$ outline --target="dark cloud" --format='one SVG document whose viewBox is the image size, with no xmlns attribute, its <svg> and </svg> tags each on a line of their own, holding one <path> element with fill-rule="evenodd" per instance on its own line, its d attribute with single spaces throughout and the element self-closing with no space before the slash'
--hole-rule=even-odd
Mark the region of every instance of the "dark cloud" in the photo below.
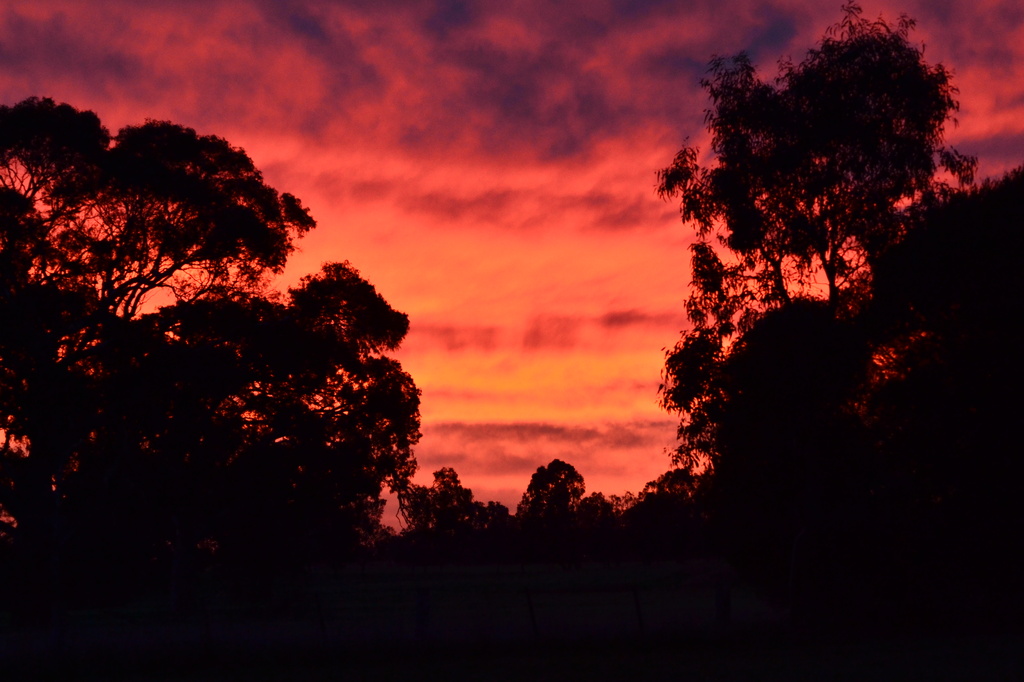
<svg viewBox="0 0 1024 682">
<path fill-rule="evenodd" d="M 616 17 L 622 19 L 643 19 L 655 14 L 660 15 L 677 13 L 680 3 L 676 0 L 612 0 L 611 7 Z"/>
<path fill-rule="evenodd" d="M 453 192 L 431 191 L 425 193 L 404 195 L 398 201 L 398 205 L 411 212 L 426 214 L 446 220 L 471 222 L 475 228 L 481 223 L 502 223 L 505 215 L 510 214 L 512 209 L 529 198 L 525 192 L 513 190 L 490 190 L 482 193 L 463 197 Z"/>
<path fill-rule="evenodd" d="M 479 9 L 474 4 L 459 0 L 444 0 L 437 3 L 424 22 L 423 26 L 427 32 L 441 39 L 447 38 L 449 34 L 472 25 Z"/>
<path fill-rule="evenodd" d="M 355 182 L 348 193 L 360 198 L 381 199 L 393 197 L 396 204 L 407 212 L 439 218 L 451 225 L 459 224 L 475 229 L 483 225 L 495 225 L 515 229 L 538 229 L 577 223 L 582 229 L 613 230 L 631 230 L 658 229 L 667 220 L 675 220 L 677 209 L 656 197 L 654 192 L 626 195 L 596 190 L 582 194 L 567 193 L 559 194 L 555 190 L 491 189 L 476 193 L 460 193 L 456 191 L 432 190 L 418 193 L 414 187 L 400 188 L 398 182 L 381 181 Z M 344 182 L 332 176 L 327 183 L 339 193 L 344 193 Z"/>
<path fill-rule="evenodd" d="M 85 3 L 47 12 L 45 3 L 37 4 L 41 12 L 31 14 L 8 10 L 0 16 L 0 67 L 18 78 L 0 81 L 8 89 L 12 82 L 24 83 L 33 95 L 51 95 L 55 89 L 80 95 L 79 101 L 110 101 L 114 106 L 141 109 L 140 117 L 166 118 L 204 130 L 223 132 L 225 124 L 260 131 L 279 129 L 283 122 L 310 135 L 320 135 L 346 118 L 348 109 L 337 105 L 341 101 L 371 102 L 380 97 L 386 82 L 374 65 L 363 58 L 362 48 L 343 32 L 329 34 L 319 16 L 296 3 L 252 3 L 251 11 L 234 11 L 230 22 L 223 21 L 229 4 L 214 0 L 171 8 L 155 4 L 104 3 L 102 9 Z"/>
<path fill-rule="evenodd" d="M 145 77 L 143 63 L 138 56 L 121 52 L 113 48 L 103 38 L 103 21 L 98 21 L 93 31 L 82 31 L 82 27 L 74 24 L 61 12 L 42 19 L 26 16 L 13 9 L 8 9 L 0 18 L 0 68 L 26 81 L 35 95 L 47 96 L 52 85 L 59 82 L 73 80 L 85 89 L 100 93 L 109 93 Z"/>
<path fill-rule="evenodd" d="M 647 446 L 657 447 L 662 445 L 666 428 L 675 429 L 675 422 L 670 420 L 642 421 L 610 423 L 602 425 L 568 425 L 537 422 L 505 423 L 480 423 L 446 422 L 424 425 L 424 434 L 434 438 L 460 441 L 468 445 L 483 442 L 494 442 L 528 444 L 534 443 L 567 444 L 589 449 L 598 446 L 608 449 L 628 449 Z"/>
<path fill-rule="evenodd" d="M 590 210 L 593 216 L 590 227 L 605 230 L 633 229 L 658 226 L 666 217 L 673 215 L 677 212 L 672 210 L 652 192 L 638 193 L 631 196 L 606 192 L 592 192 L 578 199 L 579 205 Z M 562 201 L 570 205 L 577 203 L 577 197 L 567 197 Z"/>
<path fill-rule="evenodd" d="M 421 470 L 430 473 L 442 467 L 453 467 L 462 475 L 477 475 L 485 473 L 492 476 L 498 476 L 512 474 L 526 474 L 535 470 L 538 465 L 535 457 L 525 454 L 512 454 L 499 444 L 489 441 L 484 447 L 469 451 L 430 450 L 417 454 L 417 460 Z"/>
<path fill-rule="evenodd" d="M 669 80 L 682 83 L 689 82 L 695 84 L 708 72 L 710 56 L 695 55 L 692 49 L 679 46 L 669 46 L 657 48 L 641 57 L 638 61 L 638 66 L 641 73 L 648 77 L 660 80 Z"/>
<path fill-rule="evenodd" d="M 989 177 L 998 177 L 1008 170 L 1024 165 L 1024 132 L 1008 132 L 991 135 L 983 139 L 965 141 L 955 145 L 957 150 L 964 154 L 977 156 L 979 160 L 978 179 Z"/>
<path fill-rule="evenodd" d="M 686 323 L 683 311 L 647 311 L 636 308 L 610 311 L 597 317 L 554 315 L 536 316 L 529 319 L 522 334 L 521 347 L 528 351 L 569 351 L 585 343 L 593 344 L 595 327 L 599 339 L 613 332 L 634 328 L 646 329 L 653 328 L 680 327 Z M 423 324 L 414 321 L 405 347 L 408 352 L 416 352 L 429 347 L 440 347 L 447 352 L 476 351 L 491 352 L 508 350 L 508 339 L 513 338 L 508 329 L 495 326 Z"/>
<path fill-rule="evenodd" d="M 269 17 L 274 23 L 287 29 L 305 39 L 321 45 L 331 42 L 331 37 L 325 28 L 323 17 L 314 14 L 307 8 L 298 3 L 292 3 L 276 1 L 272 2 L 265 2 L 263 6 Z"/>
<path fill-rule="evenodd" d="M 447 352 L 456 352 L 466 350 L 474 350 L 491 351 L 495 350 L 498 344 L 500 331 L 498 327 L 490 326 L 468 326 L 417 324 L 413 321 L 407 346 L 416 347 L 423 343 L 430 345 L 440 344 Z"/>
<path fill-rule="evenodd" d="M 757 13 L 759 22 L 748 28 L 741 49 L 751 55 L 754 60 L 762 63 L 762 68 L 773 67 L 775 62 L 781 57 L 798 33 L 798 21 L 802 13 L 786 8 L 780 8 L 766 4 L 761 6 Z M 792 55 L 795 61 L 802 59 L 803 54 Z M 812 47 L 808 45 L 805 49 Z"/>
<path fill-rule="evenodd" d="M 580 318 L 565 316 L 539 316 L 531 319 L 523 336 L 523 348 L 530 351 L 539 350 L 567 350 L 576 346 L 582 321 Z"/>
<path fill-rule="evenodd" d="M 664 327 L 674 322 L 681 323 L 685 320 L 681 312 L 665 312 L 655 313 L 634 309 L 610 311 L 598 319 L 598 324 L 603 327 L 613 329 L 634 326 L 651 327 Z"/>
<path fill-rule="evenodd" d="M 463 105 L 471 102 L 477 124 L 474 137 L 480 152 L 501 156 L 513 150 L 543 162 L 588 155 L 595 139 L 612 135 L 629 118 L 630 107 L 613 93 L 605 79 L 584 67 L 584 61 L 596 50 L 593 45 L 603 33 L 588 25 L 587 31 L 571 30 L 555 36 L 548 27 L 536 27 L 545 39 L 534 50 L 516 49 L 479 39 L 452 46 L 438 46 L 440 61 L 457 69 L 464 75 L 459 90 L 452 93 L 456 104 Z M 450 109 L 455 119 L 465 110 L 461 105 Z M 459 126 L 457 120 L 451 120 L 452 125 Z"/>
</svg>

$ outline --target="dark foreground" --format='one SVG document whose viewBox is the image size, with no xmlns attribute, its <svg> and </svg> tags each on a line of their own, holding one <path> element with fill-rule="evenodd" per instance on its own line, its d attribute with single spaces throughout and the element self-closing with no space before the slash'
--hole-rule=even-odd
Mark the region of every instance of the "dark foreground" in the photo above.
<svg viewBox="0 0 1024 682">
<path fill-rule="evenodd" d="M 0 680 L 418 680 L 911 680 L 1024 680 L 1024 634 L 1001 632 L 922 633 L 853 631 L 840 634 L 791 627 L 785 613 L 762 602 L 716 562 L 590 566 L 567 570 L 555 567 L 419 568 L 380 567 L 313 575 L 264 600 L 239 601 L 238 595 L 210 587 L 198 612 L 174 617 L 158 604 L 74 612 L 59 631 L 22 631 L 0 621 Z"/>
<path fill-rule="evenodd" d="M 667 640 L 447 646 L 384 644 L 366 648 L 329 650 L 297 648 L 291 651 L 222 650 L 173 655 L 127 656 L 117 659 L 88 657 L 7 662 L 3 674 L 3 680 L 199 680 L 490 680 L 1024 680 L 1024 635 L 1004 635 L 848 640 L 789 635 L 767 635 L 729 639 L 674 641 Z"/>
</svg>

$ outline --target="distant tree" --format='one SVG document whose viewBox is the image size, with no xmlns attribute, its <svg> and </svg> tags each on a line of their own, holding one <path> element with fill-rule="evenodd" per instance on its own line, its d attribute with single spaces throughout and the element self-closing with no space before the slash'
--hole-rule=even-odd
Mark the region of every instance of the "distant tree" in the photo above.
<svg viewBox="0 0 1024 682">
<path fill-rule="evenodd" d="M 105 546 L 135 547 L 140 557 L 170 542 L 177 566 L 201 545 L 244 554 L 259 546 L 264 557 L 290 555 L 272 546 L 302 537 L 308 550 L 331 540 L 335 531 L 352 534 L 354 519 L 370 513 L 383 485 L 403 487 L 415 468 L 411 447 L 418 437 L 418 390 L 387 352 L 396 348 L 408 329 L 407 317 L 391 308 L 348 263 L 331 263 L 283 295 L 269 290 L 270 276 L 281 271 L 296 239 L 315 225 L 297 199 L 268 187 L 248 156 L 222 139 L 162 121 L 124 128 L 113 140 L 94 114 L 46 99 L 31 99 L 0 110 L 0 424 L 6 445 L 0 464 L 0 505 L 11 517 L 15 582 L 24 610 L 46 615 L 63 579 L 75 573 L 61 568 L 71 550 L 88 557 L 90 539 L 106 534 Z M 113 564 L 95 570 L 117 573 Z"/>
<path fill-rule="evenodd" d="M 433 473 L 433 484 L 428 488 L 423 486 L 411 485 L 402 493 L 401 502 L 408 530 L 412 532 L 429 532 L 436 535 L 447 536 L 464 535 L 473 529 L 477 522 L 477 515 L 480 511 L 473 499 L 472 491 L 462 486 L 456 471 L 450 467 L 443 467 Z"/>
<path fill-rule="evenodd" d="M 639 496 L 641 500 L 656 496 L 670 497 L 682 500 L 695 500 L 699 495 L 702 479 L 689 470 L 681 468 L 675 468 L 667 471 L 654 480 L 647 483 L 642 490 Z"/>
<path fill-rule="evenodd" d="M 525 526 L 536 525 L 541 527 L 568 528 L 576 523 L 576 515 L 585 490 L 584 479 L 571 464 L 555 459 L 546 466 L 540 466 L 532 476 L 529 484 L 517 508 L 517 519 Z"/>
<path fill-rule="evenodd" d="M 434 480 L 431 486 L 409 485 L 399 495 L 405 526 L 400 537 L 392 544 L 395 555 L 409 560 L 446 563 L 451 562 L 487 562 L 512 560 L 515 554 L 514 529 L 508 508 L 498 502 L 490 501 L 486 503 L 474 500 L 472 491 L 462 485 L 455 470 L 449 467 L 444 467 L 434 472 Z"/>
<path fill-rule="evenodd" d="M 667 355 L 663 405 L 682 414 L 677 462 L 698 467 L 715 466 L 718 455 L 716 437 L 723 410 L 723 365 L 735 340 L 743 335 L 765 311 L 801 299 L 822 300 L 832 317 L 850 316 L 867 301 L 873 264 L 906 233 L 916 209 L 947 191 L 940 170 L 962 183 L 970 182 L 976 162 L 942 145 L 944 127 L 958 107 L 947 69 L 924 62 L 922 49 L 908 42 L 913 21 L 902 15 L 897 25 L 863 19 L 858 5 L 846 4 L 843 18 L 799 64 L 782 61 L 775 82 L 762 81 L 746 55 L 712 60 L 709 78 L 701 81 L 713 104 L 706 117 L 715 163 L 699 166 L 697 147 L 683 147 L 669 167 L 658 172 L 660 195 L 680 198 L 681 217 L 695 228 L 699 239 L 691 246 L 692 292 L 686 306 L 692 327 Z"/>
<path fill-rule="evenodd" d="M 582 498 L 577 509 L 577 522 L 583 556 L 593 560 L 612 560 L 621 558 L 622 554 L 621 548 L 620 517 L 613 502 L 600 492 L 594 492 Z"/>
<path fill-rule="evenodd" d="M 486 503 L 480 502 L 474 502 L 474 511 L 473 516 L 475 529 L 479 531 L 504 531 L 511 527 L 511 517 L 510 510 L 504 505 L 498 502 L 492 501 Z"/>
<path fill-rule="evenodd" d="M 577 508 L 578 524 L 584 529 L 600 531 L 605 531 L 613 527 L 617 520 L 616 510 L 613 503 L 602 493 L 595 492 L 581 499 Z"/>
<path fill-rule="evenodd" d="M 540 466 L 532 476 L 528 486 L 517 508 L 516 519 L 527 547 L 527 555 L 537 558 L 556 559 L 564 564 L 573 563 L 579 560 L 578 533 L 579 525 L 578 510 L 585 491 L 584 479 L 571 464 L 555 459 L 546 466 Z"/>
<path fill-rule="evenodd" d="M 668 471 L 646 485 L 631 505 L 623 510 L 621 522 L 628 537 L 630 552 L 633 556 L 641 556 L 653 559 L 679 558 L 696 554 L 703 550 L 705 542 L 704 493 L 702 486 L 707 481 L 686 468 L 676 468 Z"/>
</svg>

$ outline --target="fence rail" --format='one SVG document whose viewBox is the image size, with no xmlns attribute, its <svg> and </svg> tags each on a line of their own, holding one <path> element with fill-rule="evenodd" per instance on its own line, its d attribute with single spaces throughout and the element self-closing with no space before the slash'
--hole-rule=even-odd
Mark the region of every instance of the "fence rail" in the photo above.
<svg viewBox="0 0 1024 682">
<path fill-rule="evenodd" d="M 565 570 L 557 567 L 423 568 L 375 567 L 317 574 L 291 588 L 291 592 L 262 604 L 238 603 L 214 592 L 196 613 L 178 618 L 158 607 L 72 612 L 56 631 L 20 631 L 0 625 L 0 658 L 54 652 L 147 652 L 235 648 L 243 650 L 358 647 L 384 643 L 490 643 L 635 638 L 715 633 L 777 620 L 781 615 L 755 598 L 722 565 L 680 564 L 597 565 Z"/>
</svg>

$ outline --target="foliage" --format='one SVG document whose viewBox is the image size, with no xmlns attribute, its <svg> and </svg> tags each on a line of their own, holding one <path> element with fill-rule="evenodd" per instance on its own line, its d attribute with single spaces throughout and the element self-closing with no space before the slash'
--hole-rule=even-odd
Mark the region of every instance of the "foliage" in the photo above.
<svg viewBox="0 0 1024 682">
<path fill-rule="evenodd" d="M 707 118 L 713 162 L 701 166 L 697 147 L 686 147 L 659 176 L 661 193 L 680 198 L 682 216 L 698 233 L 692 252 L 693 290 L 686 309 L 693 326 L 667 355 L 663 405 L 682 414 L 677 462 L 699 479 L 696 497 L 708 516 L 711 538 L 745 574 L 789 603 L 796 618 L 833 619 L 904 617 L 923 619 L 1013 617 L 1024 600 L 1018 581 L 1024 513 L 1020 500 L 1013 399 L 1024 377 L 1015 351 L 1007 346 L 1018 309 L 1022 172 L 971 188 L 975 161 L 942 146 L 944 128 L 957 108 L 948 70 L 928 64 L 908 39 L 913 22 L 865 21 L 856 5 L 848 4 L 842 21 L 798 64 L 783 63 L 773 84 L 761 81 L 746 56 L 714 60 L 704 85 L 713 103 Z M 977 586 L 971 597 L 959 598 L 965 584 Z"/>
<path fill-rule="evenodd" d="M 532 476 L 528 486 L 517 508 L 517 518 L 523 527 L 533 527 L 549 529 L 564 529 L 575 525 L 577 512 L 585 490 L 584 479 L 571 464 L 555 459 L 546 466 L 540 466 Z"/>
<path fill-rule="evenodd" d="M 404 487 L 415 468 L 411 448 L 418 438 L 418 392 L 409 376 L 385 352 L 395 350 L 409 327 L 406 316 L 393 310 L 349 263 L 330 263 L 283 294 L 269 289 L 270 277 L 282 271 L 295 240 L 315 225 L 297 199 L 268 187 L 248 156 L 222 139 L 159 120 L 124 128 L 112 139 L 94 114 L 46 99 L 31 99 L 0 110 L 0 425 L 7 445 L 0 466 L 0 505 L 18 522 L 12 533 L 24 580 L 51 564 L 55 576 L 65 555 L 90 556 L 90 542 L 125 548 L 134 558 L 122 568 L 159 561 L 158 548 L 171 546 L 177 582 L 201 546 L 256 566 L 274 556 L 292 561 L 325 559 L 325 547 L 354 541 L 359 525 L 373 520 L 382 486 Z"/>
<path fill-rule="evenodd" d="M 942 146 L 944 127 L 958 107 L 947 69 L 924 62 L 923 51 L 908 40 L 914 22 L 903 15 L 896 25 L 863 19 L 858 5 L 846 4 L 843 18 L 798 65 L 782 61 L 774 83 L 761 80 L 746 54 L 712 60 L 709 77 L 701 81 L 713 104 L 706 117 L 714 164 L 701 166 L 698 147 L 685 146 L 659 175 L 658 192 L 664 197 L 679 197 L 682 219 L 695 227 L 698 239 L 691 248 L 692 284 L 686 310 L 693 326 L 667 355 L 662 398 L 664 407 L 682 414 L 677 462 L 701 469 L 717 461 L 717 426 L 725 409 L 722 384 L 723 368 L 732 346 L 766 311 L 801 299 L 823 300 L 833 317 L 850 317 L 868 300 L 873 263 L 904 236 L 918 207 L 935 202 L 949 191 L 940 171 L 963 184 L 971 181 L 976 161 Z"/>
<path fill-rule="evenodd" d="M 863 320 L 871 339 L 870 392 L 863 402 L 864 417 L 878 449 L 886 484 L 877 491 L 888 507 L 888 515 L 899 520 L 892 543 L 907 584 L 918 590 L 945 590 L 952 584 L 983 584 L 1002 593 L 995 601 L 1014 609 L 1012 595 L 1019 596 L 1024 514 L 1020 486 L 1024 470 L 1018 453 L 1019 390 L 1024 381 L 1024 362 L 1011 342 L 1024 309 L 1019 293 L 1024 282 L 1018 260 L 1024 245 L 1024 169 L 1017 169 L 997 181 L 990 181 L 929 210 L 922 225 L 878 264 L 876 279 L 877 294 Z"/>
<path fill-rule="evenodd" d="M 439 534 L 451 536 L 471 530 L 474 524 L 474 503 L 472 491 L 463 487 L 455 470 L 449 467 L 443 467 L 433 473 L 433 483 L 429 488 L 411 484 L 401 497 L 402 512 L 405 517 L 407 529 L 411 532 L 435 532 Z"/>
</svg>

